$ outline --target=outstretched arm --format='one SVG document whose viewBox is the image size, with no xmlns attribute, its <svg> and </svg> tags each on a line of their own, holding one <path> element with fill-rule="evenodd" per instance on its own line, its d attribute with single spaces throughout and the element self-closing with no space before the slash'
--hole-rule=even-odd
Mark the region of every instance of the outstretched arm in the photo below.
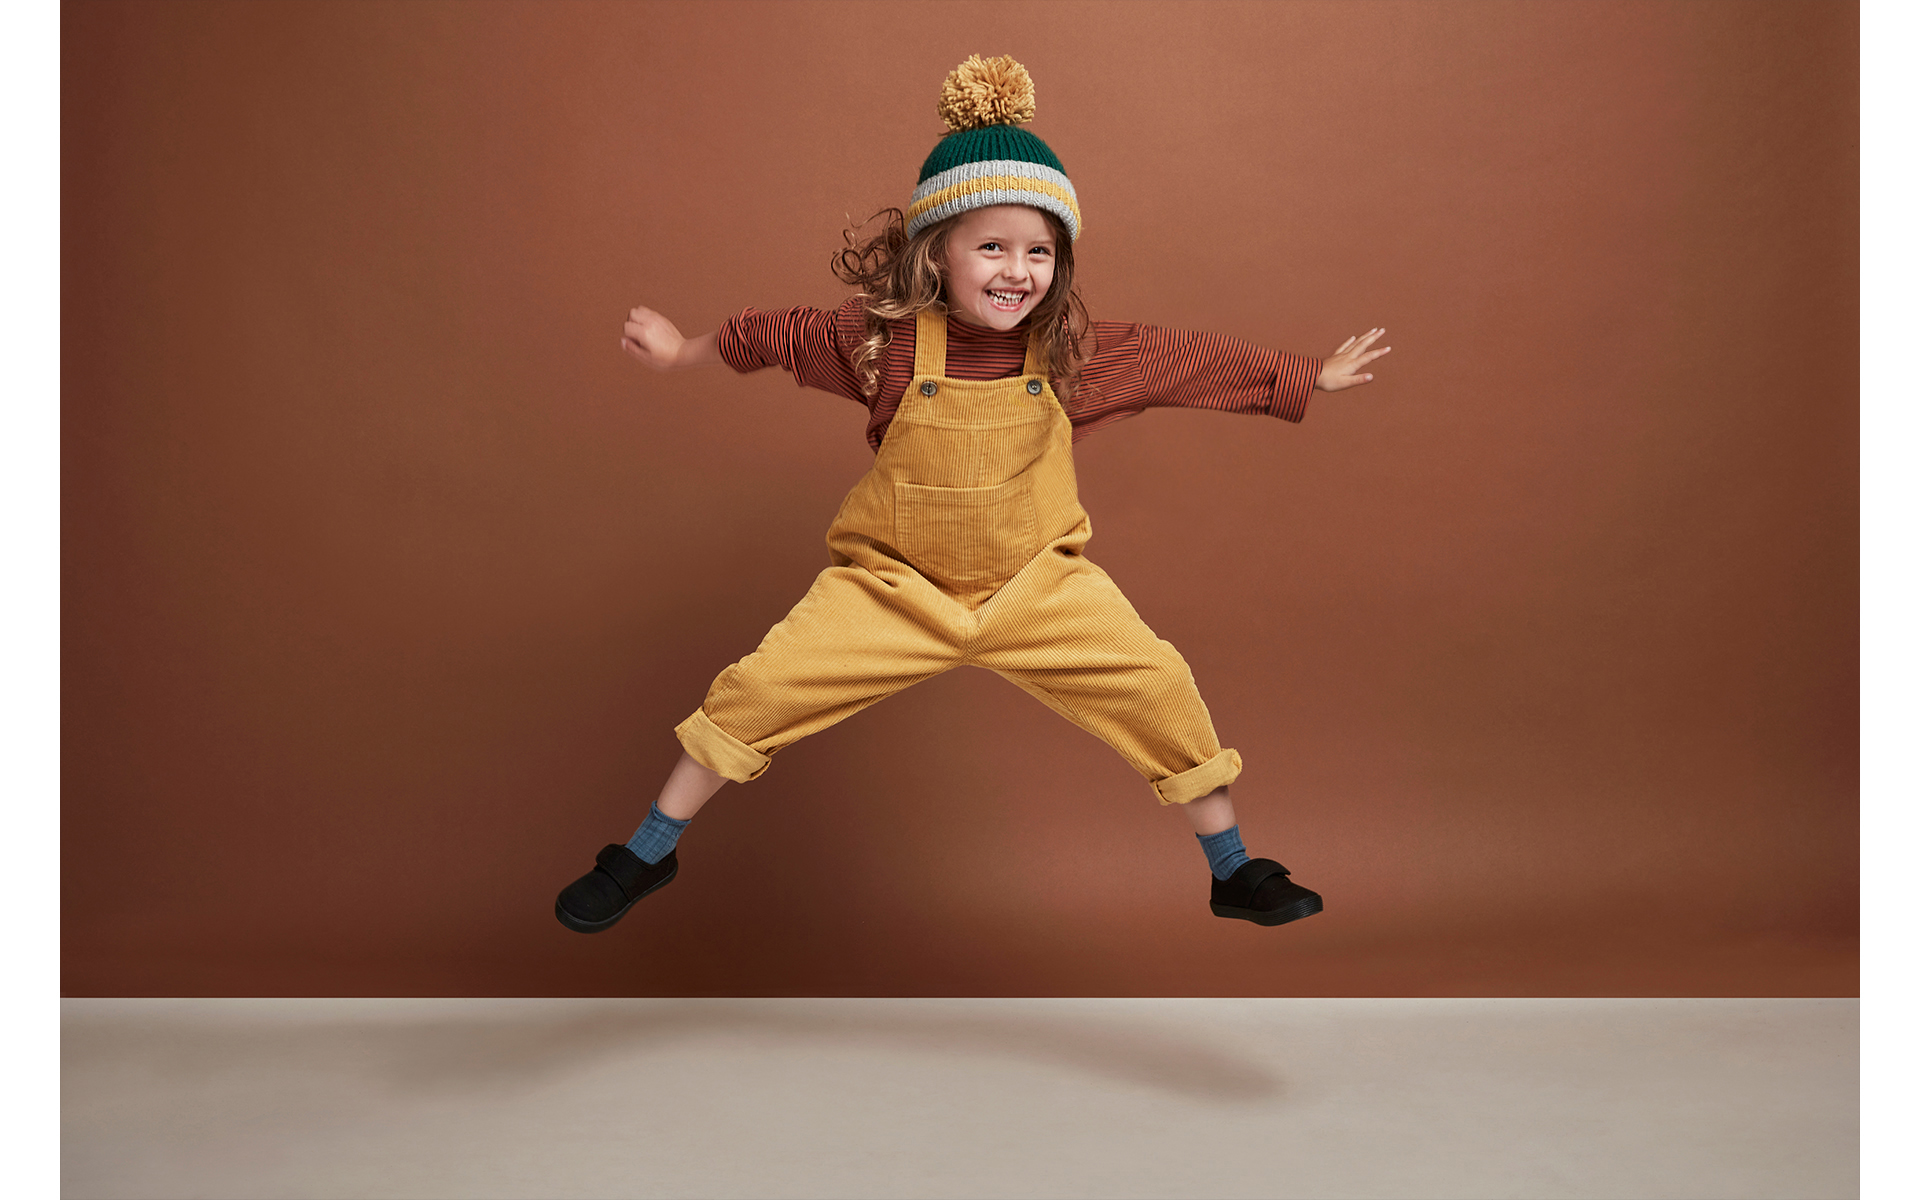
<svg viewBox="0 0 1920 1200">
<path fill-rule="evenodd" d="M 717 346 L 717 333 L 710 333 L 691 339 L 685 338 L 673 323 L 659 313 L 644 307 L 634 307 L 628 314 L 621 340 L 621 348 L 633 358 L 657 370 L 668 370 L 707 365 L 719 365 L 722 361 Z"/>
<path fill-rule="evenodd" d="M 718 330 L 696 338 L 686 339 L 670 320 L 653 310 L 640 306 L 629 311 L 620 346 L 631 357 L 659 371 L 723 364 L 742 374 L 777 365 L 792 374 L 797 384 L 842 395 L 870 408 L 872 403 L 855 377 L 842 341 L 855 336 L 865 337 L 861 297 L 853 297 L 837 310 L 820 310 L 804 306 L 768 312 L 748 308 L 724 322 Z"/>
<path fill-rule="evenodd" d="M 1325 360 L 1314 386 L 1319 390 L 1336 391 L 1370 382 L 1373 378 L 1373 374 L 1360 372 L 1360 368 L 1391 350 L 1390 346 L 1368 352 L 1368 347 L 1385 332 L 1383 328 L 1376 328 L 1363 335 L 1348 338 L 1334 354 Z"/>
</svg>

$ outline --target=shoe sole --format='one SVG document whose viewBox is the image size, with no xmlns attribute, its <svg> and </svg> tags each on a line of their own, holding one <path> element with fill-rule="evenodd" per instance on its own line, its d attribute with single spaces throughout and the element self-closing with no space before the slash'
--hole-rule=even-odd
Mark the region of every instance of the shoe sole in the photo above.
<svg viewBox="0 0 1920 1200">
<path fill-rule="evenodd" d="M 1316 895 L 1302 898 L 1291 903 L 1272 910 L 1263 911 L 1227 905 L 1210 901 L 1210 908 L 1217 917 L 1247 920 L 1263 926 L 1275 926 L 1310 916 L 1323 911 L 1323 899 Z"/>
<path fill-rule="evenodd" d="M 672 882 L 677 877 L 678 867 L 677 861 L 671 871 L 664 877 L 633 898 L 615 914 L 598 922 L 584 920 L 569 913 L 556 899 L 555 914 L 561 924 L 574 931 L 585 933 L 601 932 L 613 926 L 640 900 Z"/>
</svg>

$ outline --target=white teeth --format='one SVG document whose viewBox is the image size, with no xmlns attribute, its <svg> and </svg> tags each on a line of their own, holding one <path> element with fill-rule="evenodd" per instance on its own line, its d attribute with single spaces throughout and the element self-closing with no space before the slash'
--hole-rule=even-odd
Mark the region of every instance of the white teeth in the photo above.
<svg viewBox="0 0 1920 1200">
<path fill-rule="evenodd" d="M 997 292 L 989 290 L 987 294 L 996 302 L 1009 305 L 1016 305 L 1022 302 L 1024 298 L 1024 293 L 1011 293 Z"/>
</svg>

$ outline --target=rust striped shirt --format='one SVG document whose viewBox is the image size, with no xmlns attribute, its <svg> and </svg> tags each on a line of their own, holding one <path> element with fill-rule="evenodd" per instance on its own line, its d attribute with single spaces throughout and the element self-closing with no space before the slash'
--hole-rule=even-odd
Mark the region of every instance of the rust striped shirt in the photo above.
<svg viewBox="0 0 1920 1200">
<path fill-rule="evenodd" d="M 1065 405 L 1076 441 L 1095 430 L 1155 407 L 1190 407 L 1302 420 L 1322 360 L 1264 350 L 1232 337 L 1120 322 L 1094 322 L 1095 351 L 1083 365 L 1078 390 Z M 856 296 L 834 311 L 801 306 L 772 312 L 749 308 L 722 324 L 716 341 L 723 361 L 741 373 L 776 365 L 794 374 L 796 383 L 845 396 L 870 409 L 866 438 L 877 451 L 914 371 L 915 322 L 909 317 L 890 322 L 890 340 L 881 353 L 878 392 L 872 399 L 863 394 L 851 360 L 866 337 L 862 301 Z M 1019 375 L 1024 362 L 1025 330 L 988 331 L 956 320 L 949 323 L 946 373 L 954 379 L 989 380 Z"/>
</svg>

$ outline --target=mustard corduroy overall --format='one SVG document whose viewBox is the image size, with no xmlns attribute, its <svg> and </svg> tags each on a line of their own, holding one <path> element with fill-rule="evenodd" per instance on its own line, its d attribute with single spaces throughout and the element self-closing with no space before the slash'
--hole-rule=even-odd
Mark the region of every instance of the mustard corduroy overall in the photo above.
<svg viewBox="0 0 1920 1200">
<path fill-rule="evenodd" d="M 1151 783 L 1162 804 L 1185 804 L 1235 780 L 1242 766 L 1237 751 L 1221 748 L 1188 666 L 1174 647 L 1154 635 L 1106 573 L 1083 556 L 1091 525 L 1077 498 L 1069 420 L 1055 396 L 1030 339 L 1022 375 L 988 382 L 945 378 L 946 312 L 937 306 L 917 315 L 914 377 L 885 435 L 873 467 L 848 495 L 827 535 L 832 564 L 754 652 L 717 676 L 702 707 L 675 729 L 689 755 L 730 780 L 745 782 L 765 772 L 773 752 L 916 683 L 963 664 L 993 670 L 1110 745 Z"/>
</svg>

